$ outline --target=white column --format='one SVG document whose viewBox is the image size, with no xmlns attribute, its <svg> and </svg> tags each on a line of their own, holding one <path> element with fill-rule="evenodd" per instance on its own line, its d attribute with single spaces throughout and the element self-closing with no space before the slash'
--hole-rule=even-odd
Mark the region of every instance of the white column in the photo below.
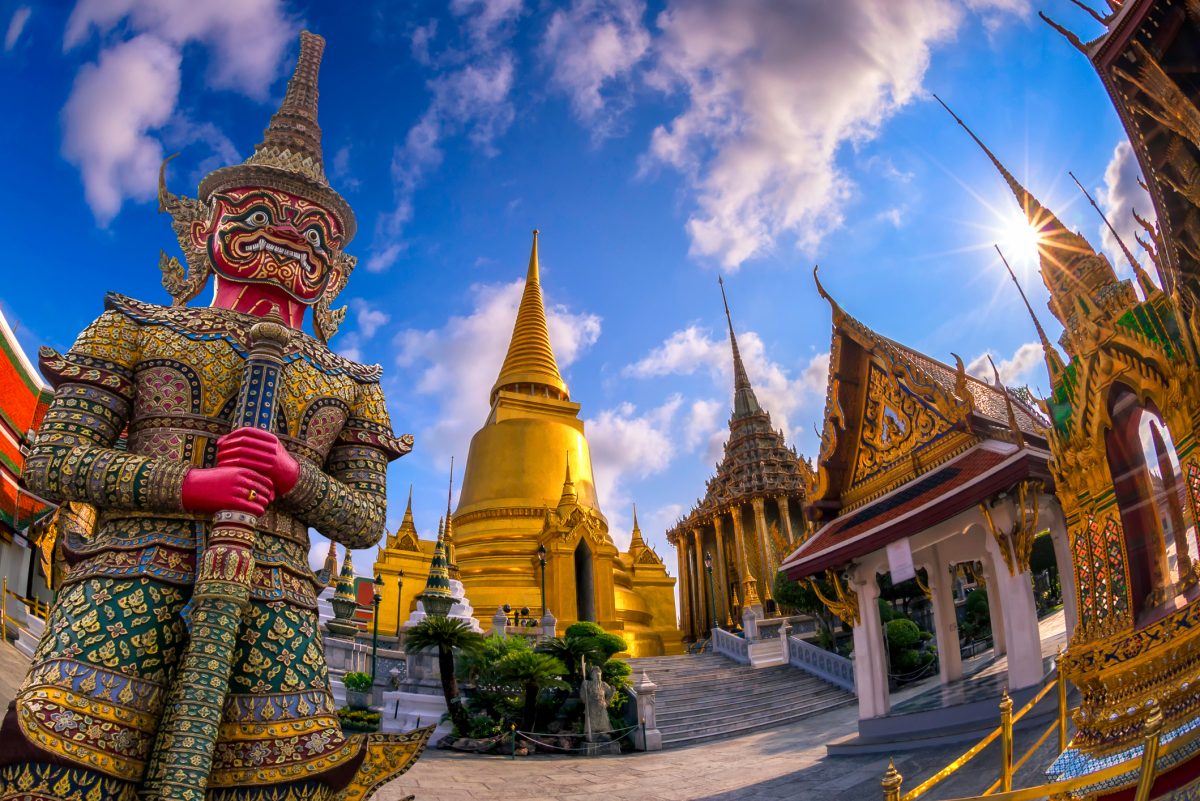
<svg viewBox="0 0 1200 801">
<path fill-rule="evenodd" d="M 1004 611 L 996 580 L 996 567 L 993 563 L 991 557 L 985 555 L 981 562 L 985 579 L 992 635 L 994 646 L 994 652 L 997 657 L 1003 655 L 1007 652 L 1004 623 Z M 998 564 L 1001 571 L 1007 571 L 1001 560 Z M 985 538 L 991 538 L 992 534 L 986 533 Z"/>
<path fill-rule="evenodd" d="M 1055 498 L 1042 496 L 1042 520 L 1048 526 L 1052 540 L 1061 585 L 1066 631 L 1068 641 L 1073 634 L 1078 621 L 1076 584 L 1074 567 L 1070 552 L 1069 535 L 1061 508 Z"/>
<path fill-rule="evenodd" d="M 1032 585 L 1032 579 L 1028 570 L 1012 574 L 1005 565 L 994 537 L 989 535 L 985 540 L 985 550 L 991 558 L 992 571 L 988 578 L 989 594 L 994 585 L 1003 613 L 1003 629 L 1007 648 L 1009 689 L 1014 690 L 1032 686 L 1039 683 L 1043 677 L 1040 634 Z"/>
<path fill-rule="evenodd" d="M 859 704 L 859 719 L 866 719 L 886 716 L 890 709 L 886 659 L 878 603 L 879 591 L 873 570 L 864 570 L 860 565 L 853 570 L 852 587 L 857 592 L 860 620 L 853 628 L 854 655 L 853 659 Z"/>
<path fill-rule="evenodd" d="M 926 568 L 934 616 L 935 635 L 938 652 L 941 684 L 946 684 L 961 678 L 963 674 L 957 617 L 952 588 L 952 581 L 948 571 L 948 567 L 941 558 L 936 545 L 929 550 L 931 561 Z"/>
</svg>

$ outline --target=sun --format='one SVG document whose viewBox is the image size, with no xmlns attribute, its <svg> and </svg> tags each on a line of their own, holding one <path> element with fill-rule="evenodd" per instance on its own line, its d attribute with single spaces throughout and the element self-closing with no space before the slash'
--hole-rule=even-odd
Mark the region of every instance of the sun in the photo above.
<svg viewBox="0 0 1200 801">
<path fill-rule="evenodd" d="M 1010 214 L 1004 214 L 999 222 L 997 234 L 997 243 L 1006 256 L 1012 263 L 1027 266 L 1037 265 L 1038 256 L 1039 234 L 1024 215 L 1015 210 Z"/>
</svg>

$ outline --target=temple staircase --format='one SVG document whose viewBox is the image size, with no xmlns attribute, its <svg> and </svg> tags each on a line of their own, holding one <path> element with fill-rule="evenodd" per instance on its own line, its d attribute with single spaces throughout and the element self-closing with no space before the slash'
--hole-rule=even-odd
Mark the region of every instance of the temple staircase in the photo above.
<svg viewBox="0 0 1200 801">
<path fill-rule="evenodd" d="M 739 665 L 717 654 L 704 654 L 629 659 L 635 681 L 644 671 L 657 686 L 657 721 L 665 748 L 680 747 L 785 725 L 827 710 L 856 702 L 856 696 L 796 668 L 785 666 L 757 669 L 747 665 Z"/>
</svg>

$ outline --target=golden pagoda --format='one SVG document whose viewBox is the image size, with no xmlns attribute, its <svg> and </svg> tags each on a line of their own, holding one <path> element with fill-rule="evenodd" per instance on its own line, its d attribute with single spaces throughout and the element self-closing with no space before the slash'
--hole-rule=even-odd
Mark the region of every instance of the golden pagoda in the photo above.
<svg viewBox="0 0 1200 801">
<path fill-rule="evenodd" d="M 425 588 L 437 540 L 420 538 L 415 525 L 412 510 L 412 491 L 410 487 L 407 505 L 400 527 L 386 538 L 386 542 L 379 547 L 373 567 L 374 574 L 382 578 L 383 582 L 379 612 L 379 630 L 381 634 L 395 635 L 408 618 L 415 605 L 417 597 Z"/>
<path fill-rule="evenodd" d="M 484 425 L 472 438 L 457 509 L 446 523 L 453 531 L 454 560 L 467 594 L 487 625 L 498 607 L 528 608 L 535 617 L 549 610 L 556 618 L 559 633 L 575 621 L 590 620 L 625 638 L 634 656 L 682 653 L 681 635 L 676 626 L 673 579 L 656 553 L 646 546 L 636 525 L 629 551 L 621 553 L 615 545 L 597 499 L 590 454 L 578 403 L 572 402 L 551 348 L 540 284 L 537 231 L 535 231 L 526 281 L 509 348 L 490 396 L 491 408 Z"/>
</svg>

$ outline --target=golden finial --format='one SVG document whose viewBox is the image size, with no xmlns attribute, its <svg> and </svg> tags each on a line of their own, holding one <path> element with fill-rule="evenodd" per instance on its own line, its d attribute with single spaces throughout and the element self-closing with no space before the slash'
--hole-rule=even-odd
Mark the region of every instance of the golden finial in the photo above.
<svg viewBox="0 0 1200 801">
<path fill-rule="evenodd" d="M 1057 387 L 1061 377 L 1065 372 L 1065 366 L 1060 355 L 1048 338 L 1023 289 L 1015 274 L 998 245 L 994 245 L 995 248 L 1013 283 L 1016 287 L 1036 329 L 1044 354 L 1051 382 L 1052 390 Z"/>
<path fill-rule="evenodd" d="M 1024 447 L 1025 442 L 1023 432 L 1018 425 L 1012 401 L 1007 389 L 1002 382 L 998 369 L 993 361 L 990 353 L 987 353 L 987 359 L 993 370 L 996 389 L 1002 393 L 1005 401 L 1008 423 L 1016 444 L 1019 447 Z"/>
<path fill-rule="evenodd" d="M 1065 38 L 1073 46 L 1080 52 L 1087 55 L 1087 47 L 1080 39 L 1077 35 L 1051 19 L 1044 12 L 1038 11 L 1039 17 Z"/>
<path fill-rule="evenodd" d="M 1108 218 L 1090 194 L 1084 187 L 1072 171 L 1068 171 L 1069 175 L 1102 220 L 1118 244 L 1134 272 L 1143 292 L 1143 296 L 1148 298 L 1150 294 L 1158 289 L 1144 268 L 1134 256 Z"/>
<path fill-rule="evenodd" d="M 560 374 L 551 346 L 540 284 L 540 271 L 538 245 L 538 230 L 534 229 L 533 238 L 526 280 L 509 347 L 499 375 L 492 389 L 491 398 L 493 403 L 502 388 L 526 385 L 550 390 L 554 396 L 565 400 L 569 399 L 566 385 Z"/>
</svg>

